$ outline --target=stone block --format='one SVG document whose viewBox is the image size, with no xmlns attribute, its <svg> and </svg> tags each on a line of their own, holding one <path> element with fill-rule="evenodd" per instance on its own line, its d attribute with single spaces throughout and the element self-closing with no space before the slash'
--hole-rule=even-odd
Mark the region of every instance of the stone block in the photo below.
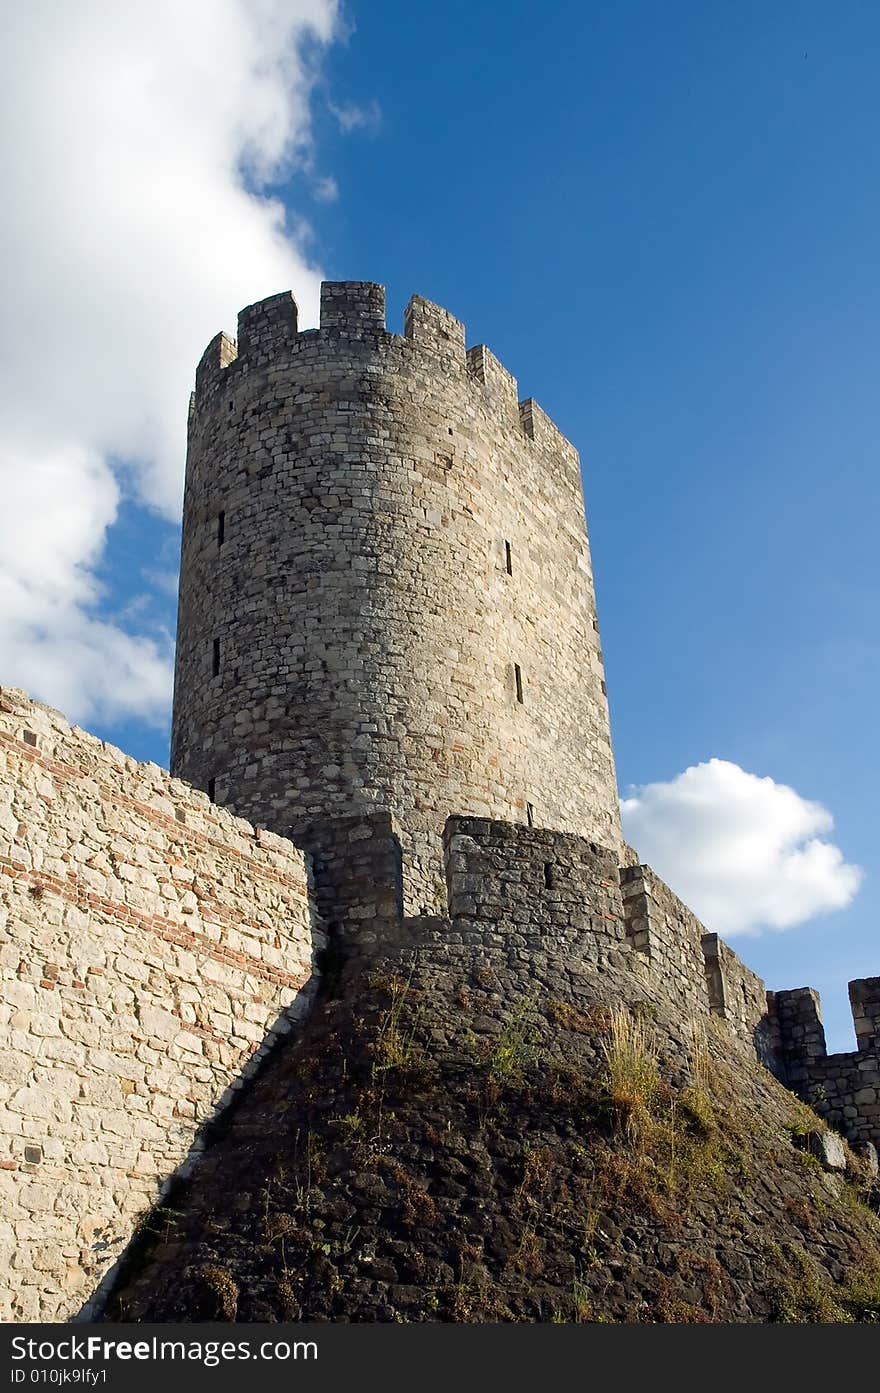
<svg viewBox="0 0 880 1393">
<path fill-rule="evenodd" d="M 816 1130 L 806 1133 L 799 1139 L 798 1144 L 816 1158 L 826 1170 L 837 1172 L 846 1171 L 847 1159 L 846 1147 L 843 1140 L 836 1132 Z"/>
</svg>

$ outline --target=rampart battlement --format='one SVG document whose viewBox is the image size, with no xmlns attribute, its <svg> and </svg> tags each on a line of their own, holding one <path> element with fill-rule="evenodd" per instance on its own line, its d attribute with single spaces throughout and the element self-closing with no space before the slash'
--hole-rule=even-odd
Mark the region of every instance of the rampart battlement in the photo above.
<svg viewBox="0 0 880 1393">
<path fill-rule="evenodd" d="M 776 1074 L 780 1071 L 772 1026 L 768 1017 L 765 985 L 718 935 L 707 930 L 701 922 L 648 865 L 623 864 L 620 873 L 627 941 L 632 952 L 631 965 L 686 1016 L 710 1015 L 724 1019 L 733 1036 Z"/>
<path fill-rule="evenodd" d="M 443 838 L 446 897 L 431 930 L 454 946 L 507 945 L 520 954 L 523 993 L 529 993 L 535 961 L 558 964 L 559 970 L 611 966 L 633 972 L 653 999 L 662 1000 L 678 1014 L 685 1030 L 709 1016 L 725 1024 L 732 1047 L 759 1062 L 800 1095 L 854 1143 L 880 1142 L 880 1091 L 877 1082 L 877 1037 L 863 1028 L 859 1053 L 827 1056 L 817 994 L 809 988 L 767 994 L 763 982 L 719 935 L 708 930 L 648 865 L 621 864 L 617 852 L 580 837 L 550 829 L 454 815 L 446 821 Z M 343 952 L 371 946 L 393 931 L 403 914 L 404 857 L 395 821 L 385 812 L 316 823 L 299 841 L 312 854 L 314 894 L 324 922 Z M 850 983 L 855 1019 L 868 1022 L 877 1011 L 879 978 Z"/>
<path fill-rule="evenodd" d="M 444 308 L 418 295 L 412 295 L 404 313 L 404 337 L 446 361 L 450 360 L 466 370 L 466 331 L 464 323 Z"/>
<path fill-rule="evenodd" d="M 350 338 L 386 332 L 385 295 L 385 285 L 370 282 L 350 281 L 336 282 L 326 281 L 321 283 L 320 296 L 320 331 L 326 333 L 338 333 Z"/>
<path fill-rule="evenodd" d="M 857 1042 L 858 1051 L 865 1053 L 877 1053 L 880 1048 L 880 976 L 863 979 L 855 979 L 849 983 L 849 996 Z"/>
<path fill-rule="evenodd" d="M 826 1045 L 819 994 L 813 989 L 805 987 L 771 993 L 775 1012 L 778 1020 L 781 1044 L 794 1065 L 797 1059 L 809 1060 L 826 1057 Z M 880 977 L 853 980 L 848 984 L 848 990 L 857 1044 L 856 1054 L 877 1054 L 880 1049 Z"/>
<path fill-rule="evenodd" d="M 449 818 L 444 833 L 445 865 L 449 917 L 468 942 L 514 935 L 529 952 L 553 953 L 599 964 L 611 961 L 623 967 L 626 956 L 625 930 L 621 909 L 617 853 L 579 837 L 546 829 L 464 817 Z M 523 971 L 528 976 L 528 957 L 523 958 Z"/>
<path fill-rule="evenodd" d="M 509 425 L 521 425 L 517 380 L 485 345 L 479 344 L 467 349 L 467 367 L 469 375 L 482 385 L 499 418 Z"/>
<path fill-rule="evenodd" d="M 196 368 L 195 381 L 191 414 L 199 404 L 208 401 L 220 385 L 226 381 L 225 371 L 238 357 L 238 342 L 221 330 L 208 344 Z"/>
<path fill-rule="evenodd" d="M 298 331 L 298 308 L 291 292 L 286 291 L 244 308 L 239 312 L 237 340 L 238 356 L 252 368 L 271 364 L 279 353 L 296 339 Z"/>
<path fill-rule="evenodd" d="M 857 1051 L 828 1054 L 819 994 L 810 987 L 768 993 L 769 1010 L 779 1044 L 783 1081 L 853 1142 L 869 1142 L 880 1146 L 880 977 L 850 981 L 849 994 L 857 1041 Z"/>
</svg>

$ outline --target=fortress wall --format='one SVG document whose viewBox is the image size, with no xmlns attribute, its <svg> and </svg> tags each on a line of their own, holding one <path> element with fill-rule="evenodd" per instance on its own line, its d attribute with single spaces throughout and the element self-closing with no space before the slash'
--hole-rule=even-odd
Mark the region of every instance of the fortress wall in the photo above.
<svg viewBox="0 0 880 1393">
<path fill-rule="evenodd" d="M 407 913 L 437 912 L 443 908 L 441 834 L 447 815 L 459 813 L 553 826 L 617 848 L 621 836 L 578 455 L 534 402 L 518 403 L 515 381 L 486 348 L 465 349 L 464 327 L 449 312 L 416 297 L 408 308 L 403 335 L 385 332 L 382 288 L 361 282 L 324 284 L 321 330 L 297 334 L 292 299 L 280 295 L 242 312 L 237 358 L 225 336 L 213 341 L 199 367 L 191 421 L 184 517 L 172 769 L 238 812 L 287 836 L 317 819 L 387 809 L 400 826 Z"/>
<path fill-rule="evenodd" d="M 152 764 L 139 764 L 17 692 L 2 688 L 0 695 L 0 1221 L 0 1264 L 9 1288 L 0 1298 L 0 1320 L 61 1320 L 75 1313 L 115 1261 L 141 1213 L 154 1202 L 164 1182 L 191 1153 L 200 1126 L 254 1068 L 273 1033 L 285 1033 L 309 1001 L 313 943 L 304 854 L 273 834 L 256 831 Z"/>
<path fill-rule="evenodd" d="M 872 1143 L 880 1147 L 880 978 L 857 979 L 848 985 L 856 1032 L 858 1050 L 828 1055 L 818 995 L 813 989 L 803 988 L 769 994 L 770 1009 L 780 1043 L 783 1068 L 783 1080 L 821 1116 L 838 1129 L 854 1144 Z"/>
<path fill-rule="evenodd" d="M 647 865 L 618 867 L 616 854 L 580 838 L 546 829 L 453 817 L 446 826 L 446 868 L 450 916 L 457 929 L 466 928 L 473 939 L 527 932 L 539 943 L 551 939 L 570 940 L 577 954 L 600 961 L 611 951 L 641 978 L 651 992 L 677 1008 L 683 1020 L 718 1015 L 726 1021 L 732 1036 L 778 1072 L 778 1038 L 768 1015 L 765 985 L 719 937 L 708 933 L 701 923 Z"/>
</svg>

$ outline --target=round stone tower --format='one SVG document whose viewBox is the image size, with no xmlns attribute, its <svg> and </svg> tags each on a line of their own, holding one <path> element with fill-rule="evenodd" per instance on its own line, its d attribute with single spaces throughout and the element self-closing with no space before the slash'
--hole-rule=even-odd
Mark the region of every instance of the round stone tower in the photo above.
<svg viewBox="0 0 880 1393">
<path fill-rule="evenodd" d="M 385 331 L 383 286 L 343 281 L 322 285 L 320 330 L 297 332 L 297 307 L 288 292 L 241 311 L 237 344 L 221 334 L 212 341 L 198 366 L 191 408 L 185 496 L 171 769 L 251 821 L 288 835 L 316 820 L 383 808 L 394 814 L 402 845 L 407 913 L 436 912 L 441 881 L 441 830 L 448 814 L 470 814 L 567 830 L 614 848 L 620 845 L 617 794 L 577 452 L 532 400 L 518 403 L 516 381 L 484 346 L 466 349 L 463 325 L 444 310 L 416 296 L 406 310 L 403 336 Z"/>
</svg>

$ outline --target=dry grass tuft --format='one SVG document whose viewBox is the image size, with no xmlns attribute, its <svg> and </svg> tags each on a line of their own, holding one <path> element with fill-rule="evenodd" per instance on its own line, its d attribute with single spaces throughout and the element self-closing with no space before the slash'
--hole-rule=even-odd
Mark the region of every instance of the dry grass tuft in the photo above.
<svg viewBox="0 0 880 1393">
<path fill-rule="evenodd" d="M 618 1125 L 630 1141 L 636 1141 L 643 1135 L 651 1119 L 652 1107 L 660 1085 L 657 1043 L 649 1021 L 633 1016 L 625 1007 L 617 1006 L 612 1009 L 608 1034 L 602 1042 L 602 1050 L 607 1072 L 608 1094 Z"/>
</svg>

